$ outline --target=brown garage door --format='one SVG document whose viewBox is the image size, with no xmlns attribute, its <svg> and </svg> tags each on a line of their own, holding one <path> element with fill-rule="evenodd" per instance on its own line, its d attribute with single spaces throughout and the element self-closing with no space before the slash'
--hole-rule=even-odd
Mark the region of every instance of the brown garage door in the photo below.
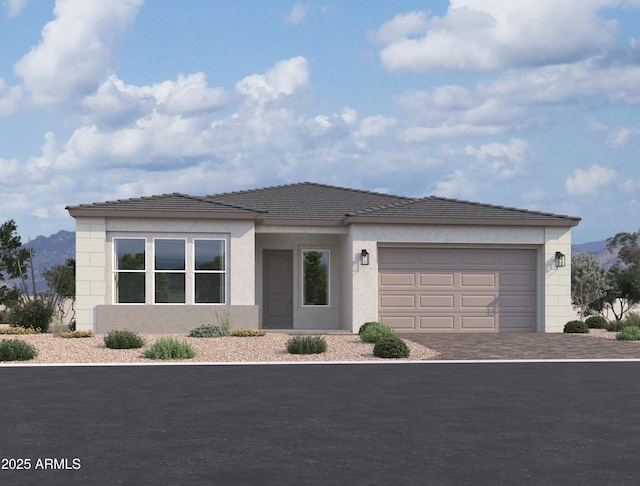
<svg viewBox="0 0 640 486">
<path fill-rule="evenodd" d="M 426 332 L 510 332 L 534 332 L 536 320 L 536 250 L 522 249 L 464 249 L 386 248 L 379 248 L 379 294 L 378 303 L 379 319 L 399 330 Z"/>
</svg>

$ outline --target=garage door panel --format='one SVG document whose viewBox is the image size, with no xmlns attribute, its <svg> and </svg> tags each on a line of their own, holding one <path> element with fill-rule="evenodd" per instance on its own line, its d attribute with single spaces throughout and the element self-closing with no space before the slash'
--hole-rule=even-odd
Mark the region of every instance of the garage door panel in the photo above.
<svg viewBox="0 0 640 486">
<path fill-rule="evenodd" d="M 455 307 L 455 296 L 451 294 L 447 295 L 424 295 L 420 294 L 419 297 L 420 308 L 423 309 L 432 311 L 445 309 L 448 310 L 453 310 Z"/>
<path fill-rule="evenodd" d="M 452 288 L 454 287 L 455 277 L 453 273 L 420 273 L 419 278 L 420 286 L 423 287 Z"/>
<path fill-rule="evenodd" d="M 416 284 L 416 277 L 414 273 L 380 273 L 380 285 L 386 287 L 414 287 Z"/>
<path fill-rule="evenodd" d="M 485 249 L 473 249 L 379 248 L 380 259 L 379 272 L 379 315 L 381 320 L 399 329 L 427 332 L 530 332 L 535 331 L 537 302 L 536 297 L 536 270 L 537 250 Z"/>
<path fill-rule="evenodd" d="M 497 284 L 496 274 L 492 273 L 461 273 L 460 287 L 482 287 L 495 288 Z"/>
<path fill-rule="evenodd" d="M 455 330 L 455 320 L 454 316 L 421 316 L 419 320 L 419 326 L 418 330 L 447 332 Z"/>
<path fill-rule="evenodd" d="M 403 309 L 414 310 L 416 306 L 416 295 L 398 294 L 389 294 L 380 296 L 380 309 Z"/>
</svg>

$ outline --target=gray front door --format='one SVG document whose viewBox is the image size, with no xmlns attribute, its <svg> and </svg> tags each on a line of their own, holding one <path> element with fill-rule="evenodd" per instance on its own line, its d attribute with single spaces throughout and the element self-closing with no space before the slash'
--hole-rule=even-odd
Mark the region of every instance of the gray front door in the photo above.
<svg viewBox="0 0 640 486">
<path fill-rule="evenodd" d="M 292 280 L 293 276 L 292 265 L 293 254 L 291 250 L 264 250 L 263 257 L 263 328 L 270 329 L 291 329 L 293 325 L 292 304 L 293 284 Z"/>
</svg>

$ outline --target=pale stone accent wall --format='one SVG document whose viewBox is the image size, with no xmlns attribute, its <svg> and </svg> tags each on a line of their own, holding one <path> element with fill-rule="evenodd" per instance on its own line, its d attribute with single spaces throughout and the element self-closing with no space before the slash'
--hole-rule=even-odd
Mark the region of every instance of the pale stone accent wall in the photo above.
<svg viewBox="0 0 640 486">
<path fill-rule="evenodd" d="M 95 307 L 106 303 L 106 225 L 105 218 L 77 218 L 76 223 L 76 329 L 81 330 L 90 330 L 95 331 L 96 315 Z"/>
<path fill-rule="evenodd" d="M 566 322 L 574 318 L 571 303 L 571 228 L 563 228 L 547 227 L 545 231 L 545 240 L 543 261 L 540 265 L 542 276 L 539 280 L 539 310 L 538 315 L 545 317 L 539 326 L 539 331 L 548 332 L 562 332 Z M 555 268 L 555 254 L 558 250 L 566 256 L 566 267 Z"/>
</svg>

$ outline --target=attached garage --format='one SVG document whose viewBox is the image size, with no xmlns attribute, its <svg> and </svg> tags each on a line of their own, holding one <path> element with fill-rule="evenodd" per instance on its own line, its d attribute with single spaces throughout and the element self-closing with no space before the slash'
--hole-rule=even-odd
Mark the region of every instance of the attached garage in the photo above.
<svg viewBox="0 0 640 486">
<path fill-rule="evenodd" d="M 381 247 L 378 251 L 378 304 L 379 320 L 399 330 L 415 332 L 536 332 L 537 287 L 536 282 L 537 249 L 463 248 L 419 248 Z"/>
</svg>

